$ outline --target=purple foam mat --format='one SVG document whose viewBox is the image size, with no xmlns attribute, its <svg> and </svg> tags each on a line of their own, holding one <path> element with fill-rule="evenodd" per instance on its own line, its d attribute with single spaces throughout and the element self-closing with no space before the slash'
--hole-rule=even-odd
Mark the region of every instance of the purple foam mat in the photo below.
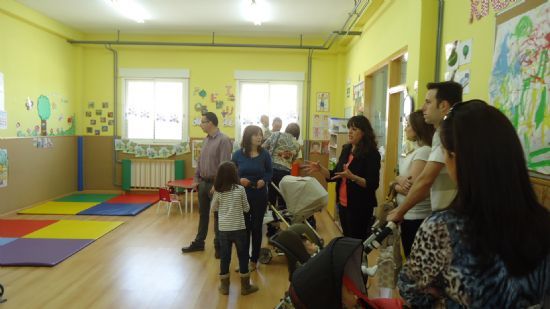
<svg viewBox="0 0 550 309">
<path fill-rule="evenodd" d="M 93 239 L 34 239 L 20 238 L 2 246 L 0 252 L 0 266 L 54 266 L 82 249 L 94 241 Z"/>
<path fill-rule="evenodd" d="M 152 203 L 135 203 L 131 204 L 119 203 L 112 203 L 104 202 L 80 212 L 76 215 L 90 215 L 113 216 L 134 216 L 138 214 L 142 211 L 149 207 Z"/>
</svg>

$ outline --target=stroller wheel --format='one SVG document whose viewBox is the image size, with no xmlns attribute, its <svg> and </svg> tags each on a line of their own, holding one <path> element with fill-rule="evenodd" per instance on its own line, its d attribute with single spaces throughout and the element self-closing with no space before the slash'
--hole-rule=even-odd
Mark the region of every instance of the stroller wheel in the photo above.
<svg viewBox="0 0 550 309">
<path fill-rule="evenodd" d="M 261 247 L 258 261 L 263 264 L 269 264 L 272 259 L 272 253 L 270 249 L 268 248 L 262 248 Z"/>
</svg>

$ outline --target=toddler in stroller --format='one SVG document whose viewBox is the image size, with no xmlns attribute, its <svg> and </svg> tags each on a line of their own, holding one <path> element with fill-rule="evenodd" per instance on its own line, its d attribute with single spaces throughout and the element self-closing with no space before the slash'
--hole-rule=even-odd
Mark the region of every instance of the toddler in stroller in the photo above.
<svg viewBox="0 0 550 309">
<path fill-rule="evenodd" d="M 314 177 L 307 177 L 285 176 L 280 182 L 278 187 L 272 184 L 273 189 L 277 190 L 284 199 L 286 203 L 286 209 L 281 211 L 274 205 L 270 206 L 275 216 L 288 227 L 293 223 L 304 222 L 309 228 L 309 232 L 314 234 L 315 239 L 322 243 L 319 236 L 313 228 L 307 223 L 306 219 L 312 216 L 315 212 L 320 211 L 328 204 L 328 193 Z M 261 263 L 266 264 L 270 262 L 272 257 L 271 249 L 266 248 L 262 248 L 259 259 Z M 307 236 L 311 241 L 315 242 L 314 238 Z M 298 236 L 304 234 L 299 232 Z"/>
<path fill-rule="evenodd" d="M 403 308 L 403 302 L 399 299 L 368 299 L 365 283 L 360 268 L 362 260 L 363 248 L 361 240 L 343 237 L 332 239 L 328 246 L 302 266 L 294 271 L 289 292 L 290 298 L 295 308 L 371 308 L 384 309 Z"/>
</svg>

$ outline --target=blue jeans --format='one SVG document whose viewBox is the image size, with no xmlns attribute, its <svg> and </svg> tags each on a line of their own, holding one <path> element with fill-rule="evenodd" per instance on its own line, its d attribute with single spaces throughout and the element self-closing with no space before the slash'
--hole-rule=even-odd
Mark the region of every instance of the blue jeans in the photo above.
<svg viewBox="0 0 550 309">
<path fill-rule="evenodd" d="M 239 265 L 240 273 L 244 274 L 248 273 L 248 251 L 247 230 L 238 230 L 236 231 L 219 231 L 220 257 L 220 275 L 224 275 L 229 273 L 229 269 L 231 260 L 232 245 L 234 242 L 237 250 L 237 254 L 239 261 Z"/>
</svg>

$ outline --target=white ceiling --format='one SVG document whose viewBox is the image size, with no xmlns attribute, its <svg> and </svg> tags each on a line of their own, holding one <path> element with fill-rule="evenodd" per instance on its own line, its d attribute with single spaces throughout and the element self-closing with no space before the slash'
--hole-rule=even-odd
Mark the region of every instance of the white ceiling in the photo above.
<svg viewBox="0 0 550 309">
<path fill-rule="evenodd" d="M 115 33 L 119 29 L 121 33 L 166 35 L 183 34 L 198 34 L 208 35 L 214 32 L 218 35 L 299 37 L 301 33 L 306 37 L 325 36 L 336 30 L 340 30 L 354 6 L 354 0 L 265 0 L 268 7 L 268 17 L 261 26 L 254 26 L 252 22 L 245 19 L 244 7 L 250 4 L 250 0 L 136 0 L 150 15 L 151 19 L 142 24 L 137 23 L 119 14 L 104 0 L 15 0 L 20 3 L 66 25 L 85 33 Z"/>
</svg>

